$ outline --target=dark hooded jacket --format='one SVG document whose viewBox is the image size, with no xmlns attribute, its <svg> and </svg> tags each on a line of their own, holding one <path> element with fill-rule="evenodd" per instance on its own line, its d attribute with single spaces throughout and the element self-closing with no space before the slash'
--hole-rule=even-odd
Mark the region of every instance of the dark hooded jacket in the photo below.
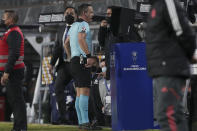
<svg viewBox="0 0 197 131">
<path fill-rule="evenodd" d="M 146 43 L 147 45 L 146 50 L 147 60 L 147 64 L 148 71 L 150 76 L 154 77 L 161 76 L 177 76 L 188 77 L 190 74 L 190 70 L 189 66 L 196 46 L 195 43 L 195 36 L 194 32 L 189 25 L 186 15 L 185 11 L 183 9 L 176 0 L 171 1 L 167 0 L 151 0 L 152 7 L 150 13 L 147 24 L 146 35 Z M 171 5 L 175 5 L 174 7 Z"/>
</svg>

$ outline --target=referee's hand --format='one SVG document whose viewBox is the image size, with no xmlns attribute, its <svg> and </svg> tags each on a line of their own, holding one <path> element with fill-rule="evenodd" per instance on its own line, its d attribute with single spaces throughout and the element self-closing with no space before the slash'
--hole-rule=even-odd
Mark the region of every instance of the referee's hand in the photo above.
<svg viewBox="0 0 197 131">
<path fill-rule="evenodd" d="M 92 58 L 87 58 L 87 64 L 85 64 L 85 67 L 88 68 L 92 67 L 94 63 L 94 59 Z"/>
</svg>

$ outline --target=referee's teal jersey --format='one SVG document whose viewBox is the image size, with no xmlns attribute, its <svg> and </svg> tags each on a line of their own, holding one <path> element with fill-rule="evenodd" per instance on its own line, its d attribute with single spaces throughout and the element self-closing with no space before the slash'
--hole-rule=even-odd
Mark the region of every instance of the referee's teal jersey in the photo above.
<svg viewBox="0 0 197 131">
<path fill-rule="evenodd" d="M 78 41 L 78 33 L 82 32 L 86 33 L 86 44 L 87 42 L 89 52 L 91 52 L 92 48 L 92 41 L 90 29 L 89 24 L 87 22 L 83 21 L 84 22 L 77 22 L 73 23 L 71 28 L 70 29 L 68 34 L 70 38 L 70 42 L 71 54 L 71 58 L 74 58 L 72 57 L 83 55 L 83 57 L 87 57 L 86 56 L 85 52 L 81 49 Z"/>
</svg>

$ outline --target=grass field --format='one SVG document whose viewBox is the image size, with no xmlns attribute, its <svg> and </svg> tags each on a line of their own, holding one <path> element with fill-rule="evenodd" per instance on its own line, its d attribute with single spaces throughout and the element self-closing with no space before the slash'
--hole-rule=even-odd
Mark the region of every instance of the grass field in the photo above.
<svg viewBox="0 0 197 131">
<path fill-rule="evenodd" d="M 78 128 L 76 126 L 58 125 L 42 124 L 43 125 L 37 124 L 29 124 L 28 127 L 28 131 L 78 131 Z M 10 131 L 12 128 L 12 123 L 8 123 L 0 122 L 0 131 Z M 111 131 L 111 129 L 107 128 L 105 128 L 104 131 Z"/>
<path fill-rule="evenodd" d="M 58 125 L 42 124 L 29 124 L 28 127 L 28 131 L 79 131 L 77 127 L 75 126 L 62 125 Z M 0 131 L 11 131 L 12 127 L 12 123 L 10 123 L 0 122 Z M 197 131 L 196 128 L 197 130 L 197 122 L 196 122 L 194 123 L 193 124 L 193 131 Z M 110 128 L 105 128 L 101 131 L 112 131 L 112 129 Z M 161 131 L 159 130 L 136 130 L 139 131 Z M 132 131 L 134 131 L 133 129 Z"/>
<path fill-rule="evenodd" d="M 77 127 L 76 126 L 72 126 L 58 125 L 42 124 L 43 125 L 37 124 L 29 124 L 28 127 L 28 131 L 79 131 Z M 0 122 L 0 131 L 10 131 L 12 128 L 12 123 L 10 123 Z M 110 128 L 105 128 L 101 131 L 112 131 L 112 129 Z M 154 131 L 152 130 L 145 130 L 148 131 Z M 158 130 L 153 130 L 156 131 L 160 131 Z"/>
</svg>

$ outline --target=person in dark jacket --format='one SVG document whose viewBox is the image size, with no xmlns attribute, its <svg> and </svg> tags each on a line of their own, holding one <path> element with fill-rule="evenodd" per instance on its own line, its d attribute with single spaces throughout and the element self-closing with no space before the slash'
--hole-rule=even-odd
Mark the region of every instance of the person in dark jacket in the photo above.
<svg viewBox="0 0 197 131">
<path fill-rule="evenodd" d="M 7 30 L 6 31 L 0 39 L 0 72 L 4 72 L 2 77 L 1 78 L 1 85 L 6 86 L 6 96 L 10 106 L 11 106 L 13 112 L 14 118 L 14 122 L 12 131 L 26 131 L 27 129 L 27 124 L 26 107 L 22 90 L 22 81 L 24 77 L 24 68 L 25 66 L 23 61 L 24 57 L 24 39 L 23 34 L 20 29 L 16 24 L 18 20 L 18 16 L 15 11 L 10 10 L 8 10 L 3 13 L 2 21 L 1 19 L 1 24 L 5 26 Z"/>
<path fill-rule="evenodd" d="M 182 102 L 183 92 L 186 83 L 186 79 L 190 76 L 190 62 L 194 59 L 193 55 L 196 47 L 195 42 L 195 35 L 193 31 L 189 25 L 189 21 L 187 20 L 186 13 L 180 5 L 176 0 L 151 0 L 152 7 L 150 13 L 147 23 L 146 36 L 146 42 L 147 46 L 146 50 L 147 60 L 147 67 L 149 75 L 153 78 L 153 84 L 155 101 L 156 108 L 154 108 L 156 111 L 156 118 L 159 124 L 162 131 L 188 131 L 187 123 L 184 115 Z"/>
<path fill-rule="evenodd" d="M 197 1 L 195 0 L 189 0 L 189 2 L 187 4 L 187 9 L 188 19 L 192 22 L 190 23 L 195 23 L 196 22 L 196 18 L 195 15 L 197 12 Z"/>
<path fill-rule="evenodd" d="M 100 26 L 98 36 L 99 43 L 102 48 L 104 48 L 106 43 L 106 38 L 108 34 L 109 30 L 110 19 L 112 15 L 112 7 L 109 6 L 107 9 L 106 14 L 106 19 L 102 20 Z"/>
<path fill-rule="evenodd" d="M 108 42 L 112 42 L 111 40 L 113 37 L 112 32 L 110 28 L 111 19 L 112 13 L 112 8 L 110 5 L 107 9 L 106 14 L 106 19 L 102 20 L 100 26 L 98 34 L 98 40 L 100 45 L 104 51 L 105 53 L 105 57 L 107 69 L 107 71 L 105 75 L 107 80 L 111 79 L 110 78 L 110 43 Z"/>
<path fill-rule="evenodd" d="M 98 77 L 102 70 L 99 67 L 99 60 L 96 56 L 92 56 L 93 60 L 94 58 L 94 63 L 91 69 L 91 75 L 92 75 L 90 92 L 89 105 L 89 115 L 90 121 L 91 121 L 93 126 L 97 126 L 97 125 L 101 126 L 104 125 L 104 116 L 102 112 L 102 108 L 103 106 L 100 95 L 99 90 L 99 82 Z M 101 128 L 100 129 L 101 131 Z"/>
<path fill-rule="evenodd" d="M 66 110 L 65 95 L 64 91 L 67 84 L 71 81 L 72 77 L 70 71 L 70 66 L 69 62 L 66 58 L 66 54 L 63 45 L 65 41 L 69 30 L 72 24 L 76 19 L 77 16 L 76 13 L 75 9 L 72 7 L 67 7 L 65 10 L 64 14 L 65 18 L 65 22 L 66 22 L 65 26 L 61 26 L 58 31 L 58 37 L 56 42 L 55 45 L 50 64 L 50 68 L 49 66 L 51 72 L 57 61 L 57 60 L 59 61 L 56 69 L 57 73 L 57 76 L 55 82 L 55 90 L 58 107 L 60 114 L 60 123 L 66 123 L 67 121 L 65 117 L 66 115 Z"/>
</svg>

